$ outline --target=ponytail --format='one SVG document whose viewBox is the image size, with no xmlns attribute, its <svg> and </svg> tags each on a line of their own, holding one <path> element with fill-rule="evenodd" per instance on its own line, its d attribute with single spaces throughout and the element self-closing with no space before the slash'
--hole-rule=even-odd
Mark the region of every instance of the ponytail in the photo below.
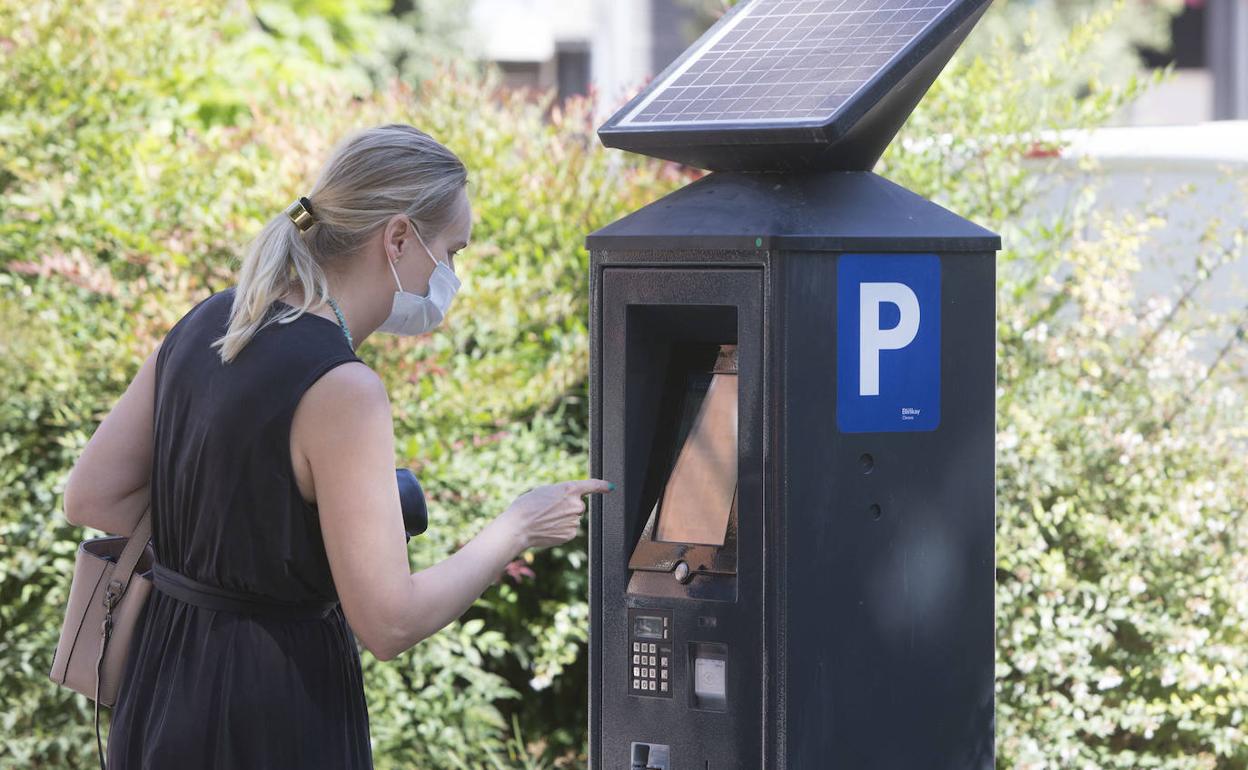
<svg viewBox="0 0 1248 770">
<path fill-rule="evenodd" d="M 211 344 L 220 351 L 222 363 L 230 363 L 259 330 L 274 320 L 284 323 L 294 320 L 304 310 L 298 309 L 265 320 L 272 303 L 289 292 L 296 282 L 312 289 L 307 295 L 323 298 L 328 295 L 328 283 L 323 269 L 317 262 L 304 239 L 304 234 L 285 213 L 280 213 L 269 221 L 250 244 L 241 269 L 231 309 L 226 333 Z M 296 276 L 291 275 L 292 266 Z"/>
</svg>

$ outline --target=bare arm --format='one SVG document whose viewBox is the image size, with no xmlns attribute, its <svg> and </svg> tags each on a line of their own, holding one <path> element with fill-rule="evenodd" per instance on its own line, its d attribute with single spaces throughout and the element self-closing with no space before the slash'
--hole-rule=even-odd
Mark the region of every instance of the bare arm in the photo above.
<svg viewBox="0 0 1248 770">
<path fill-rule="evenodd" d="M 501 516 L 491 521 L 479 534 L 445 561 L 411 574 L 396 480 L 392 416 L 387 394 L 377 374 L 363 364 L 352 362 L 333 368 L 308 389 L 297 408 L 292 432 L 312 471 L 322 533 L 333 578 L 347 620 L 365 647 L 382 660 L 391 659 L 461 616 L 529 542 L 518 517 Z"/>
<path fill-rule="evenodd" d="M 66 517 L 71 524 L 87 526 L 112 534 L 129 535 L 150 501 L 150 478 L 153 455 L 153 432 L 157 346 L 148 356 L 125 391 L 93 433 L 70 472 L 65 486 L 63 506 Z"/>
</svg>

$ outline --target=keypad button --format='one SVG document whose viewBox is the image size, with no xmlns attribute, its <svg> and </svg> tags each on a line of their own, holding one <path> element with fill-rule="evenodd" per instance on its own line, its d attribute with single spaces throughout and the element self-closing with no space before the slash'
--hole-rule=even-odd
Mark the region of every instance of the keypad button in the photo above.
<svg viewBox="0 0 1248 770">
<path fill-rule="evenodd" d="M 640 689 L 639 683 L 639 679 L 633 679 L 632 681 L 632 685 L 633 689 Z"/>
<path fill-rule="evenodd" d="M 649 643 L 649 652 L 652 653 L 656 652 L 656 647 L 655 643 Z"/>
<path fill-rule="evenodd" d="M 664 681 L 660 683 L 661 685 L 661 691 L 665 693 L 668 689 L 668 682 Z"/>
<path fill-rule="evenodd" d="M 632 663 L 634 664 L 638 664 L 639 662 L 639 658 L 640 656 L 636 654 L 635 653 L 632 657 Z"/>
<path fill-rule="evenodd" d="M 666 656 L 662 656 L 661 659 L 661 665 L 666 666 L 668 665 L 668 659 Z"/>
<path fill-rule="evenodd" d="M 640 645 L 641 644 L 637 642 L 633 642 L 632 648 L 634 652 L 639 652 Z"/>
</svg>

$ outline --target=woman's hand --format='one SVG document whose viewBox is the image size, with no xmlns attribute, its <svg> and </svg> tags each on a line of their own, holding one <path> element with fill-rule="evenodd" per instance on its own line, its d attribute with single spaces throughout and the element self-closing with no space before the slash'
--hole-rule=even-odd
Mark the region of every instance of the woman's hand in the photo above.
<svg viewBox="0 0 1248 770">
<path fill-rule="evenodd" d="M 566 543 L 575 537 L 579 529 L 582 513 L 587 509 L 581 496 L 591 493 L 605 493 L 614 489 L 614 485 L 602 479 L 583 479 L 562 482 L 536 487 L 520 495 L 499 517 L 507 519 L 520 535 L 526 547 L 544 547 Z"/>
</svg>

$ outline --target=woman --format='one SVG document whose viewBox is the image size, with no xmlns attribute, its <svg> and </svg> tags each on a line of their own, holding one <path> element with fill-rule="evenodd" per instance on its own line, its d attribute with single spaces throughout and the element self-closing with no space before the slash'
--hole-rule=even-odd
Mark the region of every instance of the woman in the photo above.
<svg viewBox="0 0 1248 770">
<path fill-rule="evenodd" d="M 411 574 L 397 483 L 391 408 L 382 381 L 354 352 L 373 330 L 407 336 L 428 332 L 440 323 L 458 286 L 453 257 L 469 242 L 472 218 L 463 163 L 448 149 L 411 125 L 391 124 L 355 132 L 338 144 L 309 195 L 271 219 L 248 249 L 237 284 L 200 302 L 175 324 L 87 444 L 66 485 L 64 506 L 71 523 L 127 534 L 151 500 L 154 587 L 127 660 L 108 739 L 108 765 L 114 770 L 224 768 L 372 768 L 368 720 L 355 638 L 377 658 L 390 660 L 459 617 L 521 551 L 567 542 L 577 533 L 585 495 L 614 488 L 599 479 L 583 479 L 538 487 L 522 495 L 454 555 L 427 569 Z"/>
</svg>

